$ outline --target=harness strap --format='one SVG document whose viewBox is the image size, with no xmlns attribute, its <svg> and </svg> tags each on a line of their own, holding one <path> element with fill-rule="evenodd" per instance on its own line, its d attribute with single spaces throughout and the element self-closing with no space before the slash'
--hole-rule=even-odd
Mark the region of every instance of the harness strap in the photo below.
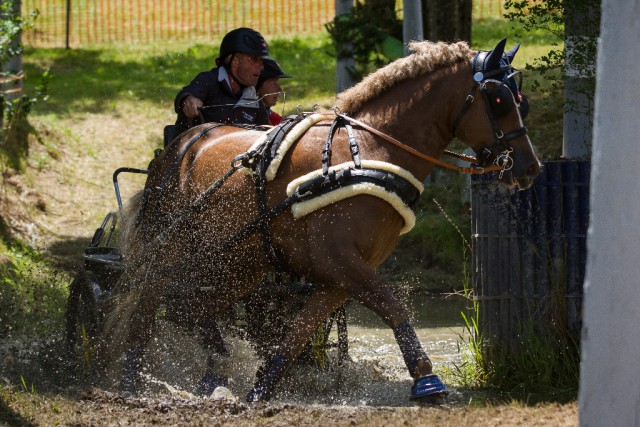
<svg viewBox="0 0 640 427">
<path fill-rule="evenodd" d="M 345 121 L 344 125 L 348 135 L 348 141 L 351 152 L 352 160 L 353 158 L 355 169 L 361 169 L 362 165 L 361 166 L 361 161 L 359 155 L 359 150 L 355 136 L 351 124 L 347 121 Z"/>
<path fill-rule="evenodd" d="M 282 261 L 282 257 L 277 254 L 275 245 L 273 243 L 272 236 L 268 221 L 259 221 L 259 226 L 262 238 L 263 249 L 271 265 L 279 271 L 284 269 L 284 264 Z M 259 214 L 259 218 L 267 214 L 266 191 L 265 182 L 266 184 L 266 177 L 264 173 L 254 173 L 253 175 L 256 192 L 257 203 Z M 258 163 L 264 163 L 264 157 L 263 159 Z"/>
<path fill-rule="evenodd" d="M 353 123 L 399 147 L 418 157 L 440 166 L 451 169 L 470 174 L 482 174 L 488 172 L 501 170 L 502 168 L 498 166 L 492 166 L 481 168 L 471 168 L 454 165 L 443 161 L 431 156 L 422 153 L 392 137 L 383 133 L 376 129 L 358 120 L 340 113 L 335 113 L 338 115 Z"/>
<path fill-rule="evenodd" d="M 341 123 L 341 119 L 337 118 L 333 122 L 331 126 L 324 145 L 322 153 L 322 167 L 323 175 L 327 175 L 329 172 L 329 167 L 331 162 L 332 150 L 332 143 L 334 135 Z"/>
<path fill-rule="evenodd" d="M 523 126 L 523 127 L 507 133 L 505 134 L 504 135 L 502 139 L 505 141 L 508 141 L 528 133 L 528 129 L 527 128 Z"/>
<path fill-rule="evenodd" d="M 341 115 L 337 115 L 336 119 L 333 121 L 324 146 L 322 156 L 322 172 L 325 176 L 330 173 L 329 168 L 331 166 L 332 142 L 336 132 L 339 126 L 344 126 L 347 132 L 348 138 L 348 142 L 352 158 L 356 169 L 360 169 L 362 167 L 359 153 L 359 149 L 353 129 L 346 116 Z"/>
<path fill-rule="evenodd" d="M 475 99 L 474 94 L 477 88 L 478 84 L 479 83 L 475 82 L 474 83 L 468 95 L 462 108 L 459 112 L 452 126 L 452 134 L 455 138 L 456 131 L 459 124 L 463 117 L 471 106 Z M 474 163 L 476 162 L 471 162 Z"/>
</svg>

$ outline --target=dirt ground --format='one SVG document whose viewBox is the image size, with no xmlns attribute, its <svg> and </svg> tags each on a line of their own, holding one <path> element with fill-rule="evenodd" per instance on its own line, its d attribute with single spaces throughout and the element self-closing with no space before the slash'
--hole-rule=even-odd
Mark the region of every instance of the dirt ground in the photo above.
<svg viewBox="0 0 640 427">
<path fill-rule="evenodd" d="M 0 425 L 180 425 L 243 426 L 264 425 L 387 426 L 410 425 L 440 426 L 493 425 L 516 426 L 572 426 L 578 424 L 577 403 L 525 405 L 520 403 L 488 404 L 460 393 L 445 407 L 420 407 L 404 402 L 397 406 L 380 405 L 367 403 L 328 403 L 324 400 L 306 399 L 302 404 L 288 399 L 250 405 L 233 395 L 209 398 L 198 398 L 180 390 L 143 398 L 128 398 L 116 392 L 100 388 L 70 386 L 59 384 L 42 391 L 0 376 Z M 72 271 L 80 267 L 82 250 L 106 213 L 116 208 L 112 179 L 113 170 L 122 166 L 145 168 L 152 156 L 154 148 L 161 145 L 161 127 L 173 120 L 168 107 L 166 112 L 151 123 L 126 110 L 113 114 L 93 114 L 56 122 L 64 128 L 53 131 L 44 117 L 35 123 L 37 128 L 59 142 L 54 150 L 56 159 L 46 156 L 44 161 L 31 160 L 28 174 L 4 180 L 12 188 L 23 209 L 13 210 L 9 222 L 33 243 L 46 251 L 62 265 Z M 122 176 L 121 188 L 124 198 L 141 186 L 144 178 L 139 176 Z M 36 145 L 32 153 L 37 160 L 47 149 Z M 126 137 L 114 137 L 114 129 L 126 130 Z M 401 385 L 407 393 L 411 383 L 406 381 Z M 3 364 L 11 363 L 4 352 Z M 398 384 L 389 384 L 389 390 L 396 389 Z"/>
<path fill-rule="evenodd" d="M 553 404 L 530 407 L 513 404 L 478 408 L 468 407 L 451 408 L 443 407 L 354 407 L 302 405 L 275 403 L 250 405 L 234 401 L 206 399 L 197 401 L 173 398 L 159 400 L 147 399 L 125 399 L 120 395 L 92 388 L 75 400 L 55 397 L 5 395 L 0 411 L 6 411 L 7 415 L 3 420 L 9 425 L 59 425 L 90 426 L 107 425 L 114 426 L 137 425 L 205 426 L 257 426 L 261 425 L 284 426 L 503 426 L 577 426 L 577 410 L 574 404 L 561 405 Z"/>
</svg>

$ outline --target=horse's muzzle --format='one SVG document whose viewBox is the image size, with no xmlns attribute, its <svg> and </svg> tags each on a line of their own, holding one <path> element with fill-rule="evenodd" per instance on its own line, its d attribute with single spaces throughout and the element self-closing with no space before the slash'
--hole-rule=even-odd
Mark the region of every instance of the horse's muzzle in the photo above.
<svg viewBox="0 0 640 427">
<path fill-rule="evenodd" d="M 514 169 L 503 172 L 502 177 L 499 181 L 504 187 L 510 188 L 517 186 L 521 190 L 525 190 L 531 187 L 541 171 L 541 164 L 537 161 L 533 162 L 522 173 L 518 174 L 514 167 Z"/>
</svg>

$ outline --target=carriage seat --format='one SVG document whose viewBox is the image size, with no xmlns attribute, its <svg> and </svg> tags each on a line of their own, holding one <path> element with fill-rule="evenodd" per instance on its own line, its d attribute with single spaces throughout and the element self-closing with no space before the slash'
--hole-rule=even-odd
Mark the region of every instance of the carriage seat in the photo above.
<svg viewBox="0 0 640 427">
<path fill-rule="evenodd" d="M 164 127 L 163 136 L 163 147 L 167 147 L 172 140 L 177 136 L 176 131 L 176 126 L 174 125 L 168 125 Z"/>
</svg>

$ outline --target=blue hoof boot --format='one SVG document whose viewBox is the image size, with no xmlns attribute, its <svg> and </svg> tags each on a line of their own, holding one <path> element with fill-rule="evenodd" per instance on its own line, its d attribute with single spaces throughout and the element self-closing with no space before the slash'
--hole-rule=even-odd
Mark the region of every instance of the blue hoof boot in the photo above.
<svg viewBox="0 0 640 427">
<path fill-rule="evenodd" d="M 445 398 L 449 392 L 437 375 L 433 374 L 415 380 L 411 390 L 411 395 L 410 400 L 422 404 L 443 405 L 445 402 Z"/>
<path fill-rule="evenodd" d="M 257 374 L 257 381 L 246 397 L 246 401 L 250 403 L 261 401 L 266 401 L 270 400 L 275 385 L 283 374 L 286 367 L 286 361 L 282 356 L 276 355 L 271 358 L 271 359 L 264 367 L 260 368 Z"/>
<path fill-rule="evenodd" d="M 197 389 L 197 394 L 201 396 L 209 396 L 218 387 L 228 387 L 228 379 L 225 377 L 215 375 L 207 374 L 199 381 Z"/>
<path fill-rule="evenodd" d="M 142 380 L 140 374 L 142 363 L 143 351 L 137 347 L 129 350 L 126 355 L 125 366 L 125 372 L 120 384 L 120 391 L 126 396 L 130 397 L 137 396 L 140 391 Z"/>
</svg>

